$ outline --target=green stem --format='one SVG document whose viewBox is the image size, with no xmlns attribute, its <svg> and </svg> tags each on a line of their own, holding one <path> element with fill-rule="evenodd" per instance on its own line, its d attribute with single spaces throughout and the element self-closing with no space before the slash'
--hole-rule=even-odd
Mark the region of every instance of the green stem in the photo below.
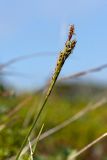
<svg viewBox="0 0 107 160">
<path fill-rule="evenodd" d="M 26 144 L 28 139 L 34 128 L 42 112 L 49 97 L 55 84 L 55 83 L 60 72 L 56 75 L 56 76 L 55 80 L 51 82 L 50 86 L 45 98 L 43 103 L 34 121 L 26 137 L 25 138 L 23 143 L 16 157 L 16 160 L 18 160 L 25 145 Z"/>
</svg>

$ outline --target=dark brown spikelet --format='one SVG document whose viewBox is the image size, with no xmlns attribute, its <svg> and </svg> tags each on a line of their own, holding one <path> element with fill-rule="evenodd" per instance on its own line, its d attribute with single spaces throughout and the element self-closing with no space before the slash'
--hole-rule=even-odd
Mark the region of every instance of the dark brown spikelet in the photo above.
<svg viewBox="0 0 107 160">
<path fill-rule="evenodd" d="M 74 25 L 70 25 L 70 27 L 68 37 L 69 42 L 70 41 L 74 33 L 75 29 L 74 30 Z"/>
<path fill-rule="evenodd" d="M 73 49 L 75 46 L 77 42 L 76 40 L 72 40 L 72 43 L 71 48 Z"/>
</svg>

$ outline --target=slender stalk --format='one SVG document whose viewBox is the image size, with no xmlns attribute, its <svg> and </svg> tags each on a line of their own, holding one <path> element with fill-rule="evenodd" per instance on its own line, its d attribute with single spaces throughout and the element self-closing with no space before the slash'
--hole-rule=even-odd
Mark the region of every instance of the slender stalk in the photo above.
<svg viewBox="0 0 107 160">
<path fill-rule="evenodd" d="M 85 108 L 77 113 L 73 116 L 66 120 L 60 124 L 56 126 L 53 128 L 52 128 L 45 132 L 40 135 L 39 141 L 40 141 L 59 131 L 64 128 L 71 124 L 73 122 L 79 119 L 88 113 L 100 107 L 106 103 L 107 103 L 107 98 L 105 98 L 107 97 L 103 98 L 98 101 L 94 104 L 89 103 Z M 23 150 L 22 154 L 21 155 L 25 154 L 27 151 L 29 147 L 28 144 Z M 31 141 L 31 145 L 35 145 L 34 144 L 36 140 L 37 139 L 35 139 Z"/>
<path fill-rule="evenodd" d="M 36 56 L 40 56 L 40 53 L 42 56 L 42 52 L 38 53 L 34 53 L 22 56 L 17 57 L 10 60 L 5 63 L 1 64 L 0 65 L 0 71 L 9 66 L 17 62 L 31 58 L 35 57 Z"/>
<path fill-rule="evenodd" d="M 107 64 L 103 64 L 103 65 L 93 68 L 79 72 L 73 74 L 65 77 L 60 78 L 58 81 L 66 80 L 74 78 L 76 78 L 87 75 L 88 74 L 97 72 L 102 71 L 102 70 L 107 68 Z"/>
<path fill-rule="evenodd" d="M 35 157 L 34 157 L 36 153 L 37 144 L 38 144 L 40 136 L 44 127 L 44 123 L 41 127 L 37 137 L 35 141 L 34 147 L 32 147 L 32 145 L 30 141 L 30 138 L 28 138 L 29 144 L 30 154 L 30 158 L 27 159 L 30 160 L 34 160 Z"/>
<path fill-rule="evenodd" d="M 107 97 L 103 98 L 94 104 L 88 104 L 84 109 L 80 111 L 70 118 L 66 120 L 60 124 L 56 126 L 55 127 L 50 129 L 42 134 L 41 135 L 39 139 L 40 141 L 53 134 L 59 131 L 69 125 L 73 122 L 79 119 L 88 113 L 100 107 L 106 103 L 107 103 L 107 98 L 105 98 Z M 32 145 L 32 142 L 31 143 Z"/>
<path fill-rule="evenodd" d="M 30 158 L 27 159 L 29 160 L 33 160 L 33 152 L 30 140 L 30 138 L 28 138 L 29 145 L 30 153 Z"/>
<path fill-rule="evenodd" d="M 71 42 L 72 35 L 74 34 L 74 27 L 72 24 L 70 27 L 69 36 L 68 34 L 68 39 L 65 44 L 65 46 L 63 50 L 64 51 L 61 51 L 58 59 L 54 74 L 53 75 L 50 85 L 44 100 L 38 113 L 27 135 L 25 138 L 23 143 L 16 157 L 16 160 L 18 160 L 23 149 L 26 143 L 34 128 L 42 112 L 49 97 L 51 93 L 57 79 L 62 68 L 62 67 L 64 64 L 69 55 L 71 54 L 76 44 L 76 40 L 72 40 Z"/>
<path fill-rule="evenodd" d="M 71 160 L 75 160 L 73 159 L 77 157 L 87 150 L 100 141 L 106 137 L 107 137 L 107 132 L 105 133 L 99 137 L 89 144 L 75 154 L 68 159 Z"/>
<path fill-rule="evenodd" d="M 33 149 L 33 158 L 35 156 L 36 152 L 37 145 L 39 141 L 41 135 L 44 127 L 44 124 L 43 124 L 40 129 L 39 133 L 36 139 Z"/>
</svg>

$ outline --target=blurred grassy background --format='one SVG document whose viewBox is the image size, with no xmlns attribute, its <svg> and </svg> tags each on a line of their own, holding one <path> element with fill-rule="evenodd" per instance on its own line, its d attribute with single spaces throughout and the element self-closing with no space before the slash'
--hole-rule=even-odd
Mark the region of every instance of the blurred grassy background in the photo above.
<svg viewBox="0 0 107 160">
<path fill-rule="evenodd" d="M 1 87 L 0 108 L 0 160 L 8 159 L 15 155 L 19 149 L 22 142 L 28 131 L 31 124 L 33 120 L 34 115 L 38 112 L 38 105 L 40 100 L 43 95 L 43 91 L 41 90 L 37 92 L 21 94 L 17 95 L 10 92 L 6 89 Z M 37 159 L 50 160 L 56 159 L 57 160 L 65 160 L 72 152 L 80 149 L 98 137 L 102 134 L 107 131 L 107 124 L 106 126 L 107 120 L 107 103 L 99 108 L 93 111 L 86 114 L 76 121 L 64 128 L 50 136 L 40 141 L 38 145 L 37 151 L 37 155 L 38 155 Z M 107 96 L 107 89 L 105 86 L 101 86 L 92 84 L 72 83 L 67 84 L 65 83 L 61 83 L 56 86 L 47 104 L 46 108 L 42 114 L 37 126 L 37 127 L 33 133 L 33 137 L 34 139 L 37 135 L 44 121 L 45 126 L 43 132 L 47 131 L 48 129 L 52 128 L 68 119 L 86 107 L 90 102 L 95 103 L 101 99 Z M 106 138 L 94 146 L 78 158 L 76 158 L 81 160 L 85 159 L 89 160 L 102 159 L 100 158 L 107 159 L 107 149 Z M 23 159 L 25 159 L 29 152 L 24 155 Z M 3 94 L 5 92 L 9 95 Z M 16 107 L 16 113 L 14 110 Z"/>
</svg>

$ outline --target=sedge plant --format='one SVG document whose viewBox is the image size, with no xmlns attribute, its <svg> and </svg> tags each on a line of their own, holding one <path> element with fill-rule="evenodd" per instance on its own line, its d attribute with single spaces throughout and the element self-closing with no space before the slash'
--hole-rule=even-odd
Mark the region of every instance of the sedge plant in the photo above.
<svg viewBox="0 0 107 160">
<path fill-rule="evenodd" d="M 66 60 L 72 52 L 75 46 L 77 41 L 75 40 L 71 40 L 73 35 L 74 35 L 74 25 L 70 25 L 70 28 L 67 41 L 66 41 L 64 49 L 60 52 L 58 60 L 56 66 L 55 71 L 52 77 L 52 80 L 51 81 L 48 89 L 44 100 L 37 115 L 36 116 L 33 123 L 32 124 L 30 129 L 22 144 L 22 145 L 16 157 L 16 160 L 18 160 L 24 147 L 28 140 L 28 139 L 37 123 L 38 120 L 46 104 L 46 102 L 47 102 L 50 95 L 57 79 L 62 68 L 62 67 L 64 64 Z"/>
</svg>

